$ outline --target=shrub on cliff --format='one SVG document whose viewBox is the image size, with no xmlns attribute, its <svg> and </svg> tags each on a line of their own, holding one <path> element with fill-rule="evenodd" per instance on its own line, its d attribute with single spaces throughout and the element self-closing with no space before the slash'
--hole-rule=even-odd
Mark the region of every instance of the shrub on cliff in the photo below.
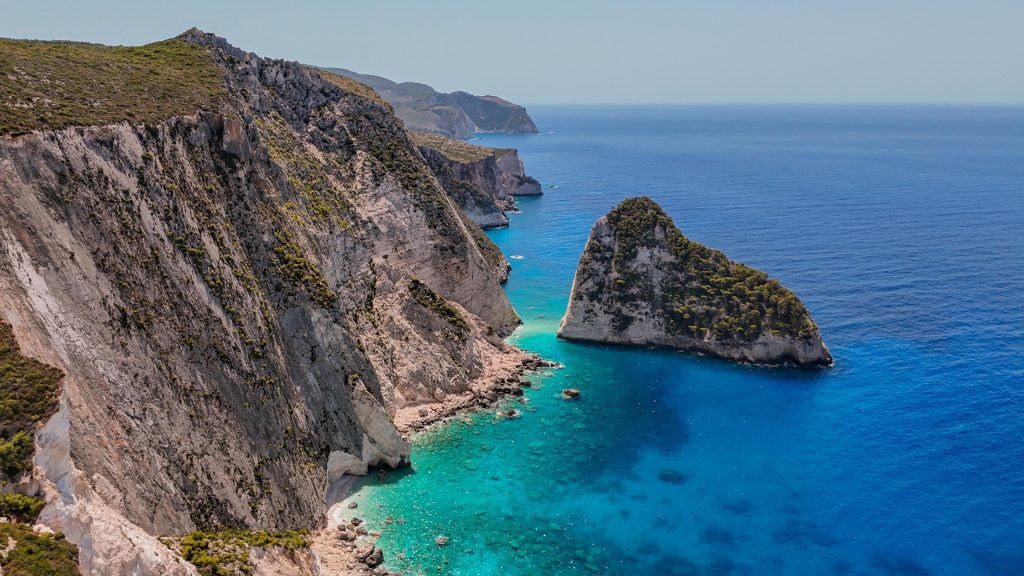
<svg viewBox="0 0 1024 576">
<path fill-rule="evenodd" d="M 22 522 L 32 522 L 37 518 L 45 503 L 41 498 L 37 498 L 20 494 L 5 494 L 0 494 L 0 516 L 14 518 Z"/>
<path fill-rule="evenodd" d="M 464 338 L 468 330 L 468 325 L 462 316 L 446 299 L 439 295 L 426 285 L 417 279 L 413 279 L 409 284 L 408 288 L 411 294 L 418 304 L 431 311 L 443 319 L 451 325 L 457 335 Z"/>
<path fill-rule="evenodd" d="M 0 321 L 0 470 L 9 481 L 29 467 L 33 449 L 33 433 L 35 426 L 53 414 L 57 408 L 60 390 L 59 384 L 63 374 L 60 370 L 22 355 L 10 325 Z"/>
<path fill-rule="evenodd" d="M 8 550 L 0 558 L 0 568 L 5 576 L 76 576 L 80 574 L 78 566 L 78 548 L 66 541 L 61 534 L 52 535 L 35 533 L 31 528 L 23 524 L 0 524 L 0 540 Z"/>
<path fill-rule="evenodd" d="M 270 531 L 236 530 L 212 532 L 195 531 L 186 535 L 176 542 L 169 540 L 165 542 L 173 546 L 176 544 L 182 557 L 195 566 L 201 574 L 212 576 L 224 576 L 240 574 L 248 574 L 252 572 L 249 553 L 251 548 L 258 547 L 264 548 L 273 547 L 289 550 L 308 548 L 310 544 L 306 530 Z"/>
</svg>

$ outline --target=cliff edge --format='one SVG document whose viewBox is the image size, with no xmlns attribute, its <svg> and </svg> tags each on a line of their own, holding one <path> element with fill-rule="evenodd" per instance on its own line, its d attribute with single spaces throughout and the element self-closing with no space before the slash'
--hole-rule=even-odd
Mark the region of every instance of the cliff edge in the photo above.
<svg viewBox="0 0 1024 576">
<path fill-rule="evenodd" d="M 542 195 L 541 185 L 537 180 L 525 174 L 524 166 L 515 149 L 495 148 L 476 145 L 435 134 L 420 132 L 409 132 L 411 137 L 438 180 L 463 211 L 477 224 L 483 228 L 507 227 L 509 221 L 505 212 L 515 210 L 515 197 Z"/>
<path fill-rule="evenodd" d="M 794 294 L 764 273 L 729 259 L 727 255 L 686 238 L 660 206 L 646 196 L 626 200 L 595 223 L 578 265 L 569 302 L 557 335 L 565 339 L 627 345 L 667 347 L 737 361 L 773 365 L 790 364 L 807 367 L 824 367 L 833 361 L 805 305 Z"/>
<path fill-rule="evenodd" d="M 0 440 L 19 449 L 0 488 L 46 498 L 38 520 L 76 546 L 80 572 L 99 575 L 196 574 L 195 545 L 167 546 L 161 536 L 195 542 L 218 538 L 230 549 L 268 540 L 255 530 L 317 529 L 324 520 L 330 483 L 344 474 L 409 463 L 409 445 L 393 422 L 402 413 L 443 414 L 450 406 L 484 402 L 493 397 L 492 381 L 512 381 L 527 355 L 500 340 L 520 321 L 499 284 L 508 268 L 500 251 L 448 198 L 389 105 L 363 85 L 291 62 L 260 57 L 195 29 L 179 37 L 139 47 L 0 40 L 0 325 L 13 339 L 3 347 L 39 376 L 40 406 L 29 421 L 0 421 Z M 306 536 L 282 533 L 270 540 L 306 551 Z M 294 567 L 279 573 L 311 573 Z"/>
<path fill-rule="evenodd" d="M 460 139 L 468 138 L 474 133 L 537 133 L 538 129 L 524 107 L 495 96 L 476 96 L 463 91 L 442 93 L 425 84 L 413 82 L 395 82 L 379 76 L 358 73 L 340 68 L 326 68 L 328 71 L 348 77 L 372 88 L 394 107 L 396 115 L 403 121 L 408 129 L 437 133 Z"/>
</svg>

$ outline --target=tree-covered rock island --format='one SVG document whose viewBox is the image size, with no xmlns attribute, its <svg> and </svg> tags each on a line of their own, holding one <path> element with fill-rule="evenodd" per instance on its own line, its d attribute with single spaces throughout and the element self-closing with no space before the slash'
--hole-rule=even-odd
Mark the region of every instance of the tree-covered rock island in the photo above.
<svg viewBox="0 0 1024 576">
<path fill-rule="evenodd" d="M 774 365 L 790 364 L 807 367 L 829 366 L 833 361 L 807 308 L 794 293 L 763 272 L 729 259 L 725 254 L 686 238 L 657 203 L 645 196 L 626 200 L 595 223 L 578 265 L 568 307 L 557 334 L 563 339 L 641 346 L 657 346 L 707 354 L 729 360 Z"/>
</svg>

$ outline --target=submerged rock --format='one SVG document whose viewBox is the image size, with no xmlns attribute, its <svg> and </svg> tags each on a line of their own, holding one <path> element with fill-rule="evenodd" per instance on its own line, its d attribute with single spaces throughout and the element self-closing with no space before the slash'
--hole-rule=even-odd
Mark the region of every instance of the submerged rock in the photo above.
<svg viewBox="0 0 1024 576">
<path fill-rule="evenodd" d="M 686 351 L 704 353 L 730 360 L 776 365 L 789 364 L 810 367 L 830 366 L 832 359 L 809 312 L 797 296 L 764 273 L 729 259 L 725 254 L 687 239 L 658 205 L 647 197 L 625 200 L 595 224 L 578 265 L 567 310 L 557 334 L 566 339 L 628 345 L 668 347 Z"/>
<path fill-rule="evenodd" d="M 444 536 L 438 536 L 435 540 L 435 544 L 440 547 L 448 546 L 449 542 L 449 541 L 448 537 Z"/>
<path fill-rule="evenodd" d="M 666 468 L 661 471 L 658 477 L 660 481 L 670 484 L 683 484 L 688 481 L 688 476 L 676 470 Z"/>
<path fill-rule="evenodd" d="M 573 388 L 568 388 L 563 390 L 561 394 L 564 399 L 571 400 L 578 399 L 580 396 L 580 390 Z"/>
</svg>

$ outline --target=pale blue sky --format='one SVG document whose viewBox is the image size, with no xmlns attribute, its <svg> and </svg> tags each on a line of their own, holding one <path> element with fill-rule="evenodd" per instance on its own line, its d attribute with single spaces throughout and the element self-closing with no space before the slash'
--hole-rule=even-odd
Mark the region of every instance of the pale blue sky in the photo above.
<svg viewBox="0 0 1024 576">
<path fill-rule="evenodd" d="M 492 93 L 523 103 L 560 102 L 967 102 L 1024 103 L 1024 0 L 700 0 L 611 2 L 602 0 L 522 0 L 495 2 L 479 0 L 243 1 L 193 0 L 153 3 L 137 0 L 58 1 L 54 0 L 0 0 L 0 37 L 67 39 L 114 44 L 138 44 L 173 36 L 194 25 L 228 38 L 233 44 L 259 54 L 383 75 L 396 80 L 419 80 L 445 91 L 461 89 L 480 94 Z"/>
</svg>

